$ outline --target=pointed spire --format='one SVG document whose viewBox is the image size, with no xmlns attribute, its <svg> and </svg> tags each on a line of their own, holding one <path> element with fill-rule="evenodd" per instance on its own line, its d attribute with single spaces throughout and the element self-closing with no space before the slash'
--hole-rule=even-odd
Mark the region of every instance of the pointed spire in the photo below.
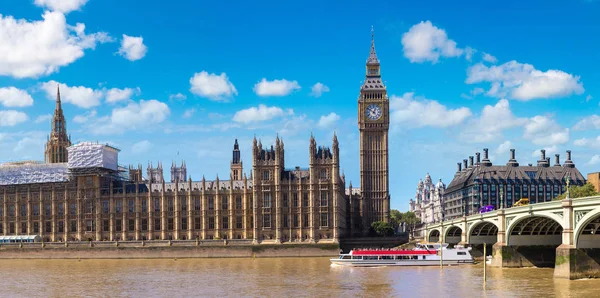
<svg viewBox="0 0 600 298">
<path fill-rule="evenodd" d="M 333 140 L 334 144 L 337 144 L 338 142 L 338 140 L 336 132 L 334 130 Z"/>
<path fill-rule="evenodd" d="M 372 25 L 371 32 L 371 36 L 372 36 L 370 52 L 367 62 L 367 65 L 378 65 L 379 63 L 379 61 L 376 52 L 374 42 L 374 29 Z"/>
<path fill-rule="evenodd" d="M 60 111 L 62 110 L 61 103 L 60 90 L 59 85 L 57 85 L 57 89 L 56 106 L 56 111 Z"/>
</svg>

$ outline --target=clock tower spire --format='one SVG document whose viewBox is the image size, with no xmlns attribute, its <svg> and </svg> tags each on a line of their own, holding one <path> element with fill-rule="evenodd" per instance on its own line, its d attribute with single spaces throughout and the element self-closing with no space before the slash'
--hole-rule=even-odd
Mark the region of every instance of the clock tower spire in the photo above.
<svg viewBox="0 0 600 298">
<path fill-rule="evenodd" d="M 389 121 L 389 101 L 386 88 L 380 74 L 380 62 L 376 54 L 374 38 L 374 30 L 371 29 L 371 46 L 369 55 L 366 62 L 366 76 L 358 97 L 358 122 L 360 138 L 361 201 L 361 212 L 363 231 L 367 232 L 372 222 L 379 221 L 389 222 L 390 210 L 389 179 L 388 139 Z"/>
</svg>

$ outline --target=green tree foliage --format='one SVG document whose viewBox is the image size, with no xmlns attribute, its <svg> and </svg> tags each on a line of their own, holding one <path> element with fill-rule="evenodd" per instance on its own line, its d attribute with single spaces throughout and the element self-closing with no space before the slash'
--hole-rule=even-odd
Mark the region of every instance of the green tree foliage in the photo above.
<svg viewBox="0 0 600 298">
<path fill-rule="evenodd" d="M 371 227 L 376 234 L 380 236 L 390 236 L 394 234 L 394 229 L 391 224 L 386 222 L 380 221 L 376 221 L 371 224 Z"/>
<path fill-rule="evenodd" d="M 401 224 L 402 220 L 402 215 L 403 215 L 400 211 L 393 209 L 392 211 L 391 209 L 390 215 L 391 223 L 394 229 L 395 229 Z"/>
<path fill-rule="evenodd" d="M 580 186 L 570 186 L 569 189 L 569 197 L 572 198 L 578 198 L 592 196 L 600 195 L 595 189 L 593 185 L 589 183 L 584 184 L 586 185 Z M 553 199 L 554 200 L 562 200 L 566 198 L 566 192 L 562 194 Z"/>
</svg>

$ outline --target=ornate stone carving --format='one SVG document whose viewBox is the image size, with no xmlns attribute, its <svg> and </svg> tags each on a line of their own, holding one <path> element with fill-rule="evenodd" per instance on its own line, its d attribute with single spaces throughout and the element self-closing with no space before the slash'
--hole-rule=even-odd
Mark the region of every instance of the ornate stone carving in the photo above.
<svg viewBox="0 0 600 298">
<path fill-rule="evenodd" d="M 510 222 L 516 217 L 512 216 L 514 217 L 507 217 L 506 220 L 506 227 L 507 229 L 510 224 Z"/>
<path fill-rule="evenodd" d="M 563 212 L 564 211 L 560 211 L 558 212 L 554 212 L 552 213 L 558 216 L 558 217 L 562 218 L 564 217 Z"/>
<path fill-rule="evenodd" d="M 589 213 L 590 210 L 583 210 L 579 211 L 575 211 L 574 214 L 574 221 L 575 225 L 588 213 Z"/>
</svg>

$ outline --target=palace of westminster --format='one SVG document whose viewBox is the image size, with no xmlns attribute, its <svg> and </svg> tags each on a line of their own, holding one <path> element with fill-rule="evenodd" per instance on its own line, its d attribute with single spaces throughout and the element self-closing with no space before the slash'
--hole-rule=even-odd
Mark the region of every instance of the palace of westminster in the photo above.
<svg viewBox="0 0 600 298">
<path fill-rule="evenodd" d="M 252 165 L 250 177 L 245 175 L 237 139 L 233 146 L 229 180 L 209 180 L 193 181 L 188 177 L 185 161 L 180 166 L 172 164 L 170 170 L 170 182 L 165 180 L 162 163 L 148 165 L 145 178 L 142 166 L 124 168 L 118 165 L 118 149 L 105 145 L 87 142 L 72 144 L 68 134 L 58 89 L 51 131 L 45 149 L 45 162 L 24 161 L 0 164 L 0 235 L 39 235 L 44 241 L 133 240 L 249 239 L 256 243 L 310 242 L 338 242 L 340 238 L 365 235 L 373 221 L 389 221 L 390 211 L 388 146 L 389 104 L 387 93 L 380 74 L 380 66 L 372 36 L 370 53 L 366 63 L 366 75 L 358 100 L 358 123 L 360 134 L 360 188 L 346 187 L 345 176 L 340 173 L 339 144 L 335 134 L 330 147 L 318 146 L 312 135 L 309 142 L 309 168 L 285 168 L 285 145 L 277 136 L 274 146 L 265 146 L 254 137 L 252 149 Z"/>
</svg>

